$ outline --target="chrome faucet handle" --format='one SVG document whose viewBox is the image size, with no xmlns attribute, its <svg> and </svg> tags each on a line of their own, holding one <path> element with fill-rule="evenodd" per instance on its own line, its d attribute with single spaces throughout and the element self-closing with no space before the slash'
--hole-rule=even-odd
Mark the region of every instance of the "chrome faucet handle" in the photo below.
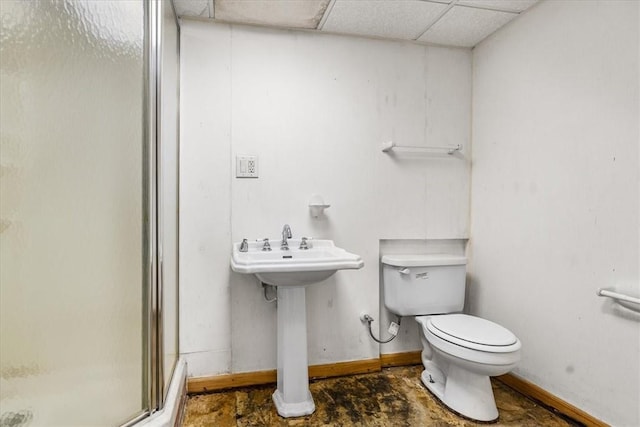
<svg viewBox="0 0 640 427">
<path fill-rule="evenodd" d="M 299 248 L 301 250 L 308 250 L 309 248 L 308 242 L 306 237 L 302 237 L 301 240 Z"/>
<path fill-rule="evenodd" d="M 248 252 L 248 241 L 245 237 L 245 239 L 243 239 L 239 249 L 240 252 Z"/>
<path fill-rule="evenodd" d="M 263 244 L 262 251 L 271 251 L 272 249 L 270 245 L 269 239 L 268 238 L 264 238 L 263 240 Z"/>
<path fill-rule="evenodd" d="M 287 224 L 285 224 L 282 231 L 282 237 L 280 250 L 289 250 L 289 247 L 287 239 L 292 238 L 292 234 L 290 226 Z"/>
</svg>

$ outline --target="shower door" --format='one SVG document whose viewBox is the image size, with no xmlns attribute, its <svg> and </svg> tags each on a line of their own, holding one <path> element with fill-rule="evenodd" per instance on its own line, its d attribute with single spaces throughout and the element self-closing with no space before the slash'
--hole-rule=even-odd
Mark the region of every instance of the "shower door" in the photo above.
<svg viewBox="0 0 640 427">
<path fill-rule="evenodd" d="M 178 194 L 179 166 L 179 27 L 173 4 L 168 1 L 161 1 L 158 10 L 160 27 L 159 32 L 159 79 L 160 109 L 159 114 L 160 122 L 159 147 L 158 152 L 160 168 L 158 214 L 159 220 L 159 241 L 161 260 L 160 286 L 162 321 L 161 346 L 159 350 L 162 354 L 162 378 L 159 382 L 164 390 L 163 394 L 163 402 L 172 377 L 173 370 L 179 355 L 178 342 L 178 210 L 179 203 Z"/>
<path fill-rule="evenodd" d="M 0 96 L 0 426 L 84 426 L 119 425 L 148 412 L 152 401 L 148 320 L 154 314 L 147 304 L 154 281 L 153 204 L 153 148 L 149 145 L 148 83 L 149 48 L 145 48 L 145 32 L 149 32 L 148 10 L 150 2 L 120 0 L 26 1 L 1 0 Z"/>
</svg>

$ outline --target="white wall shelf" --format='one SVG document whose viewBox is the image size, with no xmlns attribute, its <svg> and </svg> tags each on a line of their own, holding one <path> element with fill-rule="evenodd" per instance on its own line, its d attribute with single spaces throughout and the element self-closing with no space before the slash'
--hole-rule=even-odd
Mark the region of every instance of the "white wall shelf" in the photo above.
<svg viewBox="0 0 640 427">
<path fill-rule="evenodd" d="M 404 146 L 398 145 L 393 141 L 389 141 L 382 144 L 382 152 L 389 153 L 394 151 L 413 152 L 420 153 L 424 152 L 443 151 L 450 155 L 462 150 L 462 145 L 458 144 L 454 146 Z"/>
</svg>

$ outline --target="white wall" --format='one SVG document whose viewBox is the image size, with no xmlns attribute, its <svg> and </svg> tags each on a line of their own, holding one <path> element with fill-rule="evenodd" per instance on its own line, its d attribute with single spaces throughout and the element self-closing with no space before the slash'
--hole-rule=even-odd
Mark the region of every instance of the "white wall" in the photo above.
<svg viewBox="0 0 640 427">
<path fill-rule="evenodd" d="M 510 328 L 523 341 L 523 358 L 516 373 L 612 425 L 640 425 L 640 318 L 595 295 L 598 287 L 613 287 L 639 296 L 639 215 L 639 14 L 637 1 L 550 1 L 541 3 L 474 49 L 472 214 L 470 310 Z"/>
<path fill-rule="evenodd" d="M 229 102 L 231 91 L 229 76 L 230 38 L 228 34 L 215 33 L 205 24 L 182 21 L 180 36 L 180 203 L 179 317 L 179 350 L 186 357 L 190 376 L 200 376 L 228 372 L 231 359 L 230 299 L 228 258 L 231 245 L 230 174 L 230 113 Z"/>
<path fill-rule="evenodd" d="M 362 270 L 339 272 L 320 286 L 308 288 L 307 299 L 310 365 L 378 357 L 380 349 L 369 337 L 358 316 L 365 311 L 378 318 L 380 239 L 462 239 L 468 237 L 471 76 L 470 50 L 427 47 L 405 43 L 184 21 L 181 33 L 181 160 L 181 351 L 188 356 L 191 376 L 276 368 L 276 305 L 265 302 L 258 282 L 253 277 L 231 273 L 228 265 L 232 240 L 265 238 L 278 239 L 284 223 L 290 224 L 295 237 L 309 236 L 333 239 L 336 244 L 362 256 L 366 264 Z M 391 140 L 410 145 L 464 144 L 465 148 L 459 155 L 391 156 L 380 151 L 381 142 Z M 259 155 L 259 179 L 235 179 L 236 154 Z M 331 206 L 321 221 L 310 218 L 307 205 L 312 193 L 320 193 Z"/>
</svg>

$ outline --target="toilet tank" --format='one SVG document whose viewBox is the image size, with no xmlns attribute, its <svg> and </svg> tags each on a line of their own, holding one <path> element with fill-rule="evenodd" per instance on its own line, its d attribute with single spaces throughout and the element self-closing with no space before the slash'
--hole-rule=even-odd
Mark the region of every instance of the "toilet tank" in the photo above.
<svg viewBox="0 0 640 427">
<path fill-rule="evenodd" d="M 384 302 L 387 309 L 399 316 L 438 314 L 463 311 L 465 293 L 466 257 L 458 255 L 435 254 L 433 255 L 386 255 L 382 257 Z"/>
</svg>

